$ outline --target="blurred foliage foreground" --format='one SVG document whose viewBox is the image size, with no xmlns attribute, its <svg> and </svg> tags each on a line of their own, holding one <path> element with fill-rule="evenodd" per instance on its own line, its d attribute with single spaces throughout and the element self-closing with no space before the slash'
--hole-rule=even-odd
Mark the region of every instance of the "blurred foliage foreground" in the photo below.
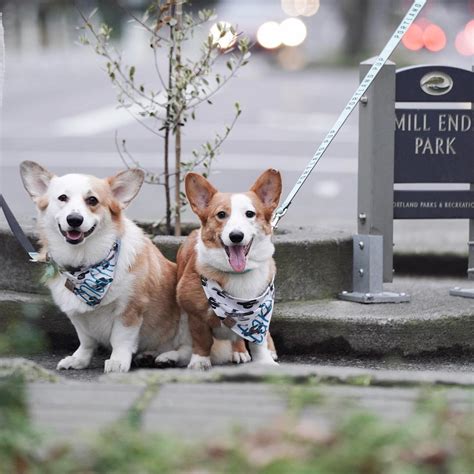
<svg viewBox="0 0 474 474">
<path fill-rule="evenodd" d="M 474 463 L 474 420 L 449 411 L 443 404 L 423 404 L 407 424 L 389 424 L 367 414 L 353 415 L 332 429 L 323 429 L 302 422 L 285 424 L 286 428 L 276 428 L 245 436 L 236 432 L 229 440 L 193 446 L 162 436 L 146 434 L 139 431 L 139 420 L 132 413 L 104 432 L 79 442 L 50 441 L 31 426 L 27 412 L 24 385 L 20 379 L 1 380 L 0 397 L 0 472 L 5 473 L 138 473 L 265 473 L 272 474 L 325 473 L 329 474 L 380 473 L 386 474 L 433 473 L 471 474 Z"/>
<path fill-rule="evenodd" d="M 406 423 L 390 423 L 367 413 L 354 413 L 348 416 L 349 410 L 342 410 L 338 420 L 332 425 L 304 422 L 304 409 L 310 406 L 320 406 L 327 402 L 318 394 L 317 385 L 287 385 L 275 383 L 275 390 L 283 391 L 288 400 L 288 414 L 284 422 L 251 435 L 236 431 L 224 440 L 195 444 L 189 444 L 160 435 L 140 432 L 143 411 L 159 386 L 151 386 L 121 420 L 102 432 L 81 439 L 65 440 L 48 436 L 32 426 L 28 412 L 27 385 L 21 376 L 0 377 L 0 474 L 47 473 L 108 473 L 138 474 L 153 473 L 186 473 L 351 474 L 472 473 L 474 465 L 474 419 L 472 414 L 459 413 L 449 408 L 441 392 L 431 392 L 420 401 L 413 416 Z M 2 351 L 16 346 L 17 329 L 0 334 Z"/>
</svg>

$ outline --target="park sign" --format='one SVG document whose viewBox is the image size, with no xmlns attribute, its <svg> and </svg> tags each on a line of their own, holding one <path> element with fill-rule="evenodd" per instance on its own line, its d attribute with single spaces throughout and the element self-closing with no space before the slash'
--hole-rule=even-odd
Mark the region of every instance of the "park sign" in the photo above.
<svg viewBox="0 0 474 474">
<path fill-rule="evenodd" d="M 396 99 L 397 103 L 395 125 L 394 183 L 474 183 L 474 158 L 473 111 L 471 105 L 474 100 L 473 73 L 464 69 L 442 66 L 423 66 L 398 70 L 396 74 Z M 474 218 L 474 191 L 442 190 L 438 191 L 430 190 L 408 191 L 394 189 L 394 219 L 446 218 Z M 420 103 L 431 108 L 403 108 L 398 105 L 413 102 Z M 436 108 L 431 107 L 436 103 Z"/>
<path fill-rule="evenodd" d="M 345 300 L 363 303 L 408 302 L 409 294 L 383 290 L 383 283 L 393 281 L 393 219 L 425 219 L 452 218 L 469 220 L 469 247 L 468 276 L 474 280 L 474 146 L 472 104 L 474 100 L 474 73 L 468 70 L 445 66 L 416 66 L 397 70 L 393 62 L 387 60 L 360 102 L 359 114 L 357 234 L 353 235 L 353 290 L 342 292 L 339 297 Z M 360 77 L 364 78 L 377 59 L 373 58 L 360 63 Z M 452 295 L 474 297 L 474 290 L 458 289 L 451 291 Z M 458 184 L 466 184 L 462 191 Z"/>
</svg>

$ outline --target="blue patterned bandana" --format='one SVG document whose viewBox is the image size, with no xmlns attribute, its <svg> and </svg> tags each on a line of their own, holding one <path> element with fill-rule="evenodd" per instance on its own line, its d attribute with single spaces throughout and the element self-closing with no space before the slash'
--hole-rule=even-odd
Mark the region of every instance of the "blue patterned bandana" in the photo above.
<svg viewBox="0 0 474 474">
<path fill-rule="evenodd" d="M 107 257 L 102 261 L 87 268 L 70 270 L 70 271 L 61 268 L 57 268 L 59 272 L 66 277 L 65 287 L 75 294 L 80 300 L 90 306 L 94 307 L 100 304 L 114 279 L 114 274 L 118 258 L 120 246 L 120 242 L 116 241 L 113 245 Z"/>
<path fill-rule="evenodd" d="M 269 285 L 263 294 L 256 298 L 249 300 L 239 299 L 232 296 L 222 289 L 218 283 L 214 281 L 201 276 L 201 281 L 203 289 L 208 299 L 209 304 L 216 315 L 221 319 L 223 324 L 228 327 L 239 336 L 253 343 L 262 344 L 265 342 L 265 337 L 268 332 L 274 305 L 274 285 L 273 280 Z"/>
</svg>

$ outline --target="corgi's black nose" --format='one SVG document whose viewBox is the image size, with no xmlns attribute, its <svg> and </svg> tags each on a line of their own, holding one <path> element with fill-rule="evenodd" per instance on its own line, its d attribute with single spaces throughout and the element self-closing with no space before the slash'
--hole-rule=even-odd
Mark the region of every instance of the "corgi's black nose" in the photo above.
<svg viewBox="0 0 474 474">
<path fill-rule="evenodd" d="M 80 227 L 84 220 L 82 216 L 80 214 L 76 213 L 72 213 L 68 215 L 66 219 L 68 224 L 73 228 Z"/>
<path fill-rule="evenodd" d="M 230 240 L 234 243 L 239 243 L 243 240 L 244 236 L 244 233 L 240 231 L 231 231 L 229 235 Z"/>
</svg>

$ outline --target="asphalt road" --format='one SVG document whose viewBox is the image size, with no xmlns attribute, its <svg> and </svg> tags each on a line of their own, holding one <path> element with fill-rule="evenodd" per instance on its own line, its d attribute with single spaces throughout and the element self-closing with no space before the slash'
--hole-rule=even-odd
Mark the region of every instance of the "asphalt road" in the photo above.
<svg viewBox="0 0 474 474">
<path fill-rule="evenodd" d="M 4 96 L 1 189 L 19 218 L 32 217 L 34 209 L 22 187 L 17 167 L 22 160 L 35 160 L 60 174 L 74 171 L 106 176 L 123 167 L 114 142 L 115 133 L 127 140 L 129 150 L 142 165 L 154 171 L 161 170 L 162 141 L 140 125 L 125 111 L 116 109 L 115 94 L 99 61 L 92 52 L 79 48 L 71 50 L 21 57 L 7 56 L 6 80 Z M 289 191 L 358 84 L 357 69 L 333 70 L 315 68 L 298 72 L 288 72 L 275 67 L 262 57 L 254 57 L 250 63 L 229 86 L 217 95 L 212 106 L 206 104 L 199 110 L 196 121 L 185 127 L 183 141 L 185 158 L 205 140 L 211 139 L 232 120 L 233 103 L 239 100 L 243 113 L 214 164 L 212 179 L 219 189 L 233 191 L 247 190 L 260 172 L 269 167 L 279 168 L 283 172 L 285 196 Z M 354 233 L 357 199 L 357 111 L 347 122 L 294 202 L 281 224 L 343 229 Z M 396 222 L 395 240 L 401 250 L 465 251 L 467 240 L 467 222 L 423 222 Z M 163 216 L 164 200 L 163 187 L 147 184 L 128 211 L 133 218 L 159 219 Z M 137 61 L 137 74 L 147 82 L 153 77 L 147 56 L 139 55 Z M 184 219 L 189 220 L 195 218 L 188 213 Z"/>
</svg>

